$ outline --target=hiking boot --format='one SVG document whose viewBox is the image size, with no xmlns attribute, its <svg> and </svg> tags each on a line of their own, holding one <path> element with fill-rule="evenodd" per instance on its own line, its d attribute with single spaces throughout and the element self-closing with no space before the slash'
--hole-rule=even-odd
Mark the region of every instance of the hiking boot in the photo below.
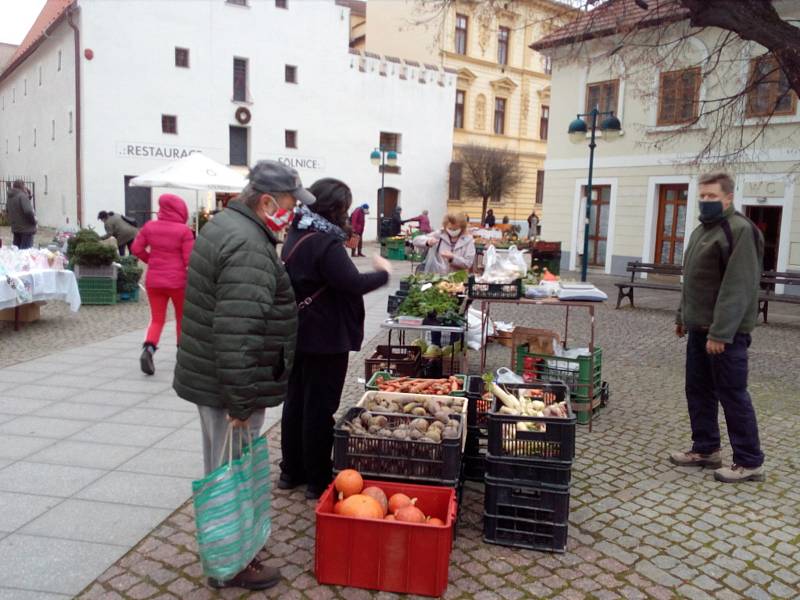
<svg viewBox="0 0 800 600">
<path fill-rule="evenodd" d="M 147 375 L 154 375 L 155 369 L 153 356 L 157 348 L 152 344 L 146 342 L 143 346 L 143 350 L 140 357 L 140 367 L 143 373 Z"/>
<path fill-rule="evenodd" d="M 293 478 L 285 473 L 281 473 L 278 480 L 277 485 L 279 489 L 287 490 L 291 490 L 305 484 L 306 482 L 299 479 Z"/>
<path fill-rule="evenodd" d="M 212 578 L 207 579 L 210 587 L 217 589 L 236 587 L 251 590 L 262 590 L 270 588 L 278 584 L 281 579 L 280 571 L 274 567 L 264 566 L 254 559 L 247 567 L 230 580 L 222 581 Z"/>
<path fill-rule="evenodd" d="M 730 467 L 725 467 L 717 469 L 714 473 L 714 477 L 718 481 L 726 483 L 735 483 L 747 481 L 765 481 L 765 473 L 763 467 L 748 468 L 733 463 Z"/>
<path fill-rule="evenodd" d="M 719 449 L 709 454 L 702 454 L 690 451 L 686 452 L 674 452 L 670 454 L 670 461 L 677 466 L 690 466 L 707 467 L 719 469 L 722 465 L 721 453 Z"/>
</svg>

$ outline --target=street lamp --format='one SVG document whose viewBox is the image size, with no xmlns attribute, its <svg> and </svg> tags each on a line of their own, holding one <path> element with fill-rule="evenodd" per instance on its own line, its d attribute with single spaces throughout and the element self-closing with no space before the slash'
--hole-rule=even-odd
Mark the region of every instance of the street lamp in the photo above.
<svg viewBox="0 0 800 600">
<path fill-rule="evenodd" d="M 587 133 L 591 134 L 589 143 L 590 153 L 587 187 L 583 251 L 581 273 L 581 281 L 585 282 L 587 278 L 588 264 L 589 232 L 591 211 L 592 185 L 594 153 L 596 145 L 596 134 L 598 117 L 603 116 L 607 117 L 601 123 L 600 128 L 605 139 L 612 141 L 619 137 L 622 128 L 620 120 L 615 116 L 613 111 L 602 112 L 595 108 L 588 113 L 578 114 L 576 119 L 571 122 L 568 129 L 568 133 L 572 142 L 579 143 L 585 140 Z M 591 123 L 589 127 L 583 117 L 591 117 Z"/>
<path fill-rule="evenodd" d="M 370 155 L 370 159 L 373 165 L 380 166 L 381 177 L 380 200 L 379 213 L 381 218 L 383 218 L 385 186 L 385 177 L 386 165 L 393 166 L 397 164 L 398 155 L 396 151 L 387 149 L 382 146 L 373 150 Z"/>
</svg>

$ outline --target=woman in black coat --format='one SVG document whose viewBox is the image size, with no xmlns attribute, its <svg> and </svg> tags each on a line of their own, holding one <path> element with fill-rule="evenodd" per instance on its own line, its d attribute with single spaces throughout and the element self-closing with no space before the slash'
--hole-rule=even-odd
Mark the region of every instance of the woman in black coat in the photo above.
<svg viewBox="0 0 800 600">
<path fill-rule="evenodd" d="M 290 489 L 308 483 L 306 498 L 318 498 L 332 480 L 333 415 L 338 409 L 348 366 L 349 352 L 360 350 L 363 339 L 365 311 L 363 300 L 364 295 L 388 283 L 391 264 L 379 256 L 373 257 L 374 273 L 360 273 L 351 260 L 344 245 L 349 236 L 348 213 L 352 200 L 351 190 L 342 181 L 326 178 L 316 182 L 308 189 L 317 199 L 313 205 L 300 207 L 285 241 L 282 256 L 292 283 L 299 309 L 297 347 L 281 424 L 282 455 L 279 488 Z"/>
</svg>

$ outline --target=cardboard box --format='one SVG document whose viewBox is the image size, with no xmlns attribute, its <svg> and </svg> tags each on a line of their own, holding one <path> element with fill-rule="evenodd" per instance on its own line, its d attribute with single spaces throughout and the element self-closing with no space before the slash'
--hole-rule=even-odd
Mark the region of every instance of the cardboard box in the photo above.
<svg viewBox="0 0 800 600">
<path fill-rule="evenodd" d="M 19 311 L 19 315 L 18 322 L 23 323 L 36 322 L 40 317 L 40 306 L 46 303 L 39 303 L 24 304 L 18 307 Z M 0 310 L 0 321 L 13 322 L 15 321 L 15 308 L 10 308 L 6 309 Z"/>
</svg>

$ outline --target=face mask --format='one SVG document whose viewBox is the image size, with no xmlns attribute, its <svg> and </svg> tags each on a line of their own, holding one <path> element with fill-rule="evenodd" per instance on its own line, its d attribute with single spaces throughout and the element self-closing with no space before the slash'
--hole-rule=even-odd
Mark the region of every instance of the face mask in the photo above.
<svg viewBox="0 0 800 600">
<path fill-rule="evenodd" d="M 699 203 L 699 220 L 704 223 L 710 223 L 718 220 L 722 217 L 723 211 L 722 201 L 706 201 Z"/>
<path fill-rule="evenodd" d="M 461 230 L 460 229 L 456 230 L 452 229 L 446 229 L 446 231 L 450 237 L 454 238 L 460 236 L 461 232 Z"/>
</svg>

